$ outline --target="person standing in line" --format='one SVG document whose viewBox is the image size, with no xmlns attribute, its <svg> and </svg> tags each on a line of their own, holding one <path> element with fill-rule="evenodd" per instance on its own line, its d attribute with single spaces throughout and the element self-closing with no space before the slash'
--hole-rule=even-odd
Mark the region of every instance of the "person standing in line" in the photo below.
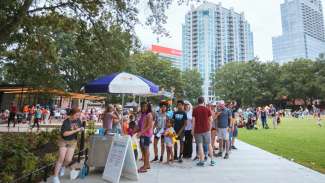
<svg viewBox="0 0 325 183">
<path fill-rule="evenodd" d="M 151 161 L 154 162 L 160 160 L 161 163 L 163 160 L 165 149 L 164 138 L 164 134 L 166 126 L 167 118 L 167 105 L 164 101 L 160 102 L 160 107 L 159 111 L 156 115 L 154 127 L 154 154 L 155 156 L 153 160 Z M 161 155 L 159 160 L 158 158 L 158 143 L 160 139 L 161 147 Z"/>
<path fill-rule="evenodd" d="M 213 150 L 211 144 L 211 129 L 212 117 L 211 110 L 206 107 L 204 103 L 204 98 L 199 96 L 198 101 L 198 106 L 193 110 L 192 119 L 192 134 L 195 138 L 196 143 L 199 148 L 198 152 L 199 156 L 199 161 L 196 166 L 205 166 L 203 144 L 207 145 L 209 149 L 210 163 L 211 167 L 215 165 L 215 161 L 213 159 Z"/>
<path fill-rule="evenodd" d="M 150 169 L 150 163 L 149 159 L 150 155 L 150 151 L 149 148 L 151 143 L 151 139 L 153 135 L 153 128 L 154 124 L 152 112 L 151 104 L 150 104 L 146 102 L 142 102 L 141 105 L 141 112 L 142 114 L 139 121 L 140 132 L 139 130 L 138 135 L 140 138 L 140 146 L 142 154 L 143 161 L 144 163 L 142 167 L 138 170 L 139 173 L 143 173 L 147 172 L 148 169 Z"/>
<path fill-rule="evenodd" d="M 164 142 L 166 146 L 167 152 L 167 159 L 166 164 L 172 163 L 174 161 L 173 156 L 173 146 L 176 141 L 176 132 L 174 130 L 173 125 L 171 120 L 167 120 L 166 129 L 164 134 L 165 140 Z"/>
<path fill-rule="evenodd" d="M 185 111 L 187 115 L 187 119 L 184 133 L 185 137 L 184 147 L 183 156 L 185 158 L 192 158 L 193 148 L 193 137 L 191 133 L 192 129 L 192 106 L 190 102 L 188 101 L 184 101 L 185 105 Z"/>
<path fill-rule="evenodd" d="M 102 114 L 102 119 L 103 125 L 102 125 L 105 130 L 105 134 L 112 133 L 113 131 L 112 129 L 114 121 L 118 121 L 118 117 L 114 114 L 114 106 L 110 104 L 109 104 L 106 109 L 103 115 Z"/>
<path fill-rule="evenodd" d="M 213 102 L 211 106 L 212 118 L 212 123 L 211 134 L 211 138 L 212 142 L 211 143 L 213 150 L 213 151 L 219 149 L 216 147 L 217 135 L 217 122 L 218 122 L 216 110 L 216 102 L 214 102 L 214 104 Z M 215 156 L 215 153 L 214 154 Z"/>
<path fill-rule="evenodd" d="M 122 134 L 122 120 L 123 116 L 122 111 L 123 110 L 121 105 L 117 105 L 116 108 L 115 112 L 114 110 L 114 115 L 118 118 L 113 121 L 112 129 L 112 133 Z"/>
<path fill-rule="evenodd" d="M 183 100 L 179 100 L 178 102 L 177 100 L 177 110 L 178 111 L 174 112 L 173 117 L 174 129 L 177 135 L 177 141 L 174 145 L 174 160 L 178 160 L 179 164 L 183 162 L 182 158 L 184 146 L 184 131 L 186 124 L 187 119 L 187 115 L 185 111 L 184 110 L 184 102 Z M 179 156 L 178 154 L 178 141 L 180 147 L 179 150 Z"/>
<path fill-rule="evenodd" d="M 8 128 L 10 128 L 10 123 L 13 122 L 13 127 L 15 127 L 16 123 L 15 116 L 16 118 L 17 108 L 17 107 L 15 102 L 11 102 L 9 110 L 8 124 Z"/>
<path fill-rule="evenodd" d="M 272 117 L 273 128 L 276 129 L 277 127 L 277 120 L 276 113 L 276 109 L 271 103 L 270 105 L 270 110 L 269 108 L 271 119 Z"/>
<path fill-rule="evenodd" d="M 231 124 L 232 116 L 231 112 L 227 107 L 226 109 L 225 102 L 223 101 L 219 101 L 218 105 L 218 109 L 219 108 L 217 113 L 218 117 L 218 132 L 219 146 L 219 152 L 217 155 L 217 157 L 222 157 L 224 152 L 225 152 L 224 160 L 229 158 L 229 151 L 230 149 L 229 144 L 230 146 L 229 139 L 229 135 Z"/>
<path fill-rule="evenodd" d="M 234 146 L 235 142 L 235 138 L 237 138 L 238 134 L 237 124 L 235 119 L 236 108 L 235 104 L 232 102 L 231 102 L 228 107 L 232 115 L 231 118 L 232 118 L 230 122 L 229 139 L 229 150 L 233 150 L 232 149 L 236 150 L 238 149 Z"/>
<path fill-rule="evenodd" d="M 80 110 L 76 108 L 70 111 L 70 114 L 68 118 L 64 120 L 62 125 L 61 128 L 61 134 L 60 138 L 58 142 L 59 150 L 59 156 L 55 166 L 54 172 L 53 183 L 60 183 L 59 176 L 64 176 L 65 171 L 65 167 L 69 165 L 73 158 L 74 152 L 77 145 L 77 135 L 79 132 L 84 130 L 81 123 L 80 119 Z"/>
</svg>

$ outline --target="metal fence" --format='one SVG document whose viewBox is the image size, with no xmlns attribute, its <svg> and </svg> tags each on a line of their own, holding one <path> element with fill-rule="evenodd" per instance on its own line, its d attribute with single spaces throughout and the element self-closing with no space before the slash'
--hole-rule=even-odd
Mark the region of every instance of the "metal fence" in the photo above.
<svg viewBox="0 0 325 183">
<path fill-rule="evenodd" d="M 41 175 L 43 181 L 46 182 L 50 175 L 50 174 L 56 163 L 57 162 L 52 162 L 52 163 L 41 167 L 33 171 L 18 178 L 11 182 L 13 183 L 28 182 L 32 182 L 34 176 L 38 176 Z M 81 159 L 84 154 L 85 161 L 87 161 L 88 157 L 88 148 L 81 150 L 78 152 L 74 154 L 74 159 L 77 155 L 78 159 L 78 161 L 79 163 Z"/>
</svg>

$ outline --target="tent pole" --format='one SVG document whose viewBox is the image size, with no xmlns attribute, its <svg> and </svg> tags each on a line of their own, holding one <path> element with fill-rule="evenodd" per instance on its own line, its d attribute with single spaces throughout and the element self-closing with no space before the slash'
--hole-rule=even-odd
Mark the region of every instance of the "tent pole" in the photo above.
<svg viewBox="0 0 325 183">
<path fill-rule="evenodd" d="M 122 94 L 122 108 L 124 108 L 124 100 L 125 94 Z"/>
</svg>

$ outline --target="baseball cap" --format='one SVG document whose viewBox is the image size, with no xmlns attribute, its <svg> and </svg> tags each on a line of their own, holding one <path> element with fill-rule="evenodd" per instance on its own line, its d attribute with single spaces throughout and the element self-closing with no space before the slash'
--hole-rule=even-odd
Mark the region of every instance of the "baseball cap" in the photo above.
<svg viewBox="0 0 325 183">
<path fill-rule="evenodd" d="M 186 100 L 184 102 L 185 105 L 190 105 L 190 102 Z"/>
<path fill-rule="evenodd" d="M 218 105 L 225 105 L 225 104 L 224 100 L 219 100 L 218 103 Z"/>
</svg>

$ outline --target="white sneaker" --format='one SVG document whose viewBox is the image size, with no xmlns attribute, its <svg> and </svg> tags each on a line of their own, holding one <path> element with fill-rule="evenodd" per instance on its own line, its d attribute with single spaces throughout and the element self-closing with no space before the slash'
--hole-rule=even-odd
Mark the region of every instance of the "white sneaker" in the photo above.
<svg viewBox="0 0 325 183">
<path fill-rule="evenodd" d="M 60 177 L 63 177 L 65 174 L 65 167 L 62 166 L 60 169 L 59 173 Z"/>
<path fill-rule="evenodd" d="M 70 180 L 74 180 L 78 178 L 77 177 L 79 176 L 80 171 L 76 170 L 71 170 L 70 173 Z"/>
<path fill-rule="evenodd" d="M 53 179 L 53 183 L 60 183 L 59 177 L 58 176 L 54 176 Z"/>
</svg>

